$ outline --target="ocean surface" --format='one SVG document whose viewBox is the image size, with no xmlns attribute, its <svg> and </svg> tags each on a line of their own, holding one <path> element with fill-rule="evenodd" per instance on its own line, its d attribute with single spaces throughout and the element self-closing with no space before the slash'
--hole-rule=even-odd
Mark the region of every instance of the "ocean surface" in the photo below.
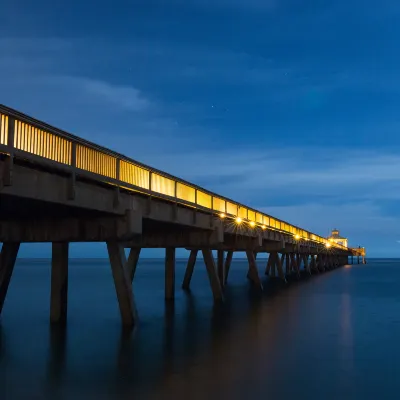
<svg viewBox="0 0 400 400">
<path fill-rule="evenodd" d="M 68 326 L 63 330 L 51 329 L 49 324 L 50 260 L 22 260 L 17 262 L 0 321 L 0 399 L 229 399 L 398 399 L 400 391 L 400 259 L 369 259 L 367 265 L 352 265 L 296 282 L 291 282 L 285 287 L 265 281 L 264 293 L 260 295 L 253 291 L 246 277 L 247 265 L 244 260 L 234 260 L 226 293 L 226 303 L 218 307 L 214 307 L 204 265 L 200 262 L 196 263 L 190 295 L 180 289 L 185 267 L 185 260 L 177 260 L 176 299 L 171 305 L 164 302 L 164 270 L 162 260 L 140 260 L 134 283 L 134 291 L 140 318 L 139 328 L 133 333 L 123 332 L 110 268 L 107 260 L 71 260 L 69 274 Z M 262 274 L 267 260 L 257 260 Z"/>
</svg>

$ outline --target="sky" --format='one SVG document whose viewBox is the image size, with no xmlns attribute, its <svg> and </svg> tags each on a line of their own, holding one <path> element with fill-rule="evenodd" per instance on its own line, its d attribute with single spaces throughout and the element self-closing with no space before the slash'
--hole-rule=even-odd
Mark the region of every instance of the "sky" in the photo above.
<svg viewBox="0 0 400 400">
<path fill-rule="evenodd" d="M 400 155 L 399 114 L 400 78 L 399 26 L 400 6 L 397 1 L 343 0 L 158 0 L 98 2 L 35 0 L 3 0 L 0 16 L 0 102 L 77 135 L 282 219 L 324 236 L 337 227 L 352 246 L 365 245 L 369 257 L 395 257 L 400 255 Z M 104 244 L 79 244 L 72 247 L 72 256 L 104 257 L 106 253 Z M 23 245 L 22 256 L 49 256 L 49 245 Z M 161 252 L 147 251 L 146 256 L 157 256 Z"/>
</svg>

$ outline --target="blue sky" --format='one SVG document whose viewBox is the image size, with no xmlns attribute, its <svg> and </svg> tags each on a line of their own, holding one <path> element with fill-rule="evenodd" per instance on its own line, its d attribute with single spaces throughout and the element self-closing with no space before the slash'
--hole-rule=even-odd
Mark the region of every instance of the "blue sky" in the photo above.
<svg viewBox="0 0 400 400">
<path fill-rule="evenodd" d="M 93 7 L 76 0 L 66 2 L 15 0 L 3 0 L 0 18 L 0 102 L 90 140 L 296 224 L 323 235 L 336 226 L 349 238 L 351 245 L 365 245 L 370 256 L 396 256 L 400 254 L 399 210 L 400 188 L 400 116 L 399 112 L 400 78 L 400 54 L 398 50 L 400 3 L 384 0 L 378 2 L 354 0 L 329 2 L 320 0 L 162 0 L 128 1 L 98 2 Z M 75 245 L 72 255 L 105 256 L 104 245 Z M 48 256 L 49 246 L 23 246 L 23 255 Z"/>
</svg>

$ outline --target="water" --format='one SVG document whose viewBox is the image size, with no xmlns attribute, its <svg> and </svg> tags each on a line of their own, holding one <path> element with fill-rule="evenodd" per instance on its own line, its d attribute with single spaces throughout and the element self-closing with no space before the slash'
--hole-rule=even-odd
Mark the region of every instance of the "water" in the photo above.
<svg viewBox="0 0 400 400">
<path fill-rule="evenodd" d="M 226 293 L 226 303 L 221 307 L 214 307 L 204 265 L 196 264 L 190 296 L 180 289 L 185 263 L 178 261 L 176 299 L 173 306 L 165 306 L 163 264 L 156 260 L 145 260 L 139 264 L 134 285 L 136 300 L 140 316 L 140 326 L 133 336 L 121 331 L 119 312 L 110 269 L 107 260 L 72 260 L 70 265 L 68 327 L 65 331 L 51 330 L 49 326 L 50 264 L 48 260 L 18 260 L 0 322 L 0 399 L 26 398 L 31 399 L 171 399 L 178 398 L 203 399 L 207 398 L 248 399 L 272 397 L 276 399 L 300 398 L 355 399 L 398 398 L 400 362 L 400 260 L 369 260 L 369 264 L 346 267 L 279 288 L 267 285 L 262 296 L 255 294 L 246 279 L 246 263 L 234 260 Z M 258 260 L 261 272 L 265 261 Z"/>
</svg>

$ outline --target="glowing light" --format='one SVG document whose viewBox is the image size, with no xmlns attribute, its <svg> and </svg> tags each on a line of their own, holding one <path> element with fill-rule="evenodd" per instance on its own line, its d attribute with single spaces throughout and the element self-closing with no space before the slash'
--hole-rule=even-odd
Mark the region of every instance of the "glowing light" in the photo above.
<svg viewBox="0 0 400 400">
<path fill-rule="evenodd" d="M 226 217 L 225 213 L 221 213 L 220 215 L 220 219 L 221 217 L 222 219 Z"/>
<path fill-rule="evenodd" d="M 328 241 L 328 243 L 326 243 L 326 247 L 328 248 L 332 246 L 331 245 Z"/>
<path fill-rule="evenodd" d="M 235 221 L 238 225 L 239 224 L 242 222 L 242 218 L 238 217 L 237 217 Z"/>
<path fill-rule="evenodd" d="M 264 225 L 263 224 L 261 228 L 264 230 L 266 229 L 266 226 Z"/>
<path fill-rule="evenodd" d="M 300 235 L 296 234 L 295 237 L 296 240 L 299 240 L 300 239 Z"/>
<path fill-rule="evenodd" d="M 250 224 L 251 227 L 254 227 L 255 226 L 255 222 L 253 221 L 251 221 Z"/>
</svg>

